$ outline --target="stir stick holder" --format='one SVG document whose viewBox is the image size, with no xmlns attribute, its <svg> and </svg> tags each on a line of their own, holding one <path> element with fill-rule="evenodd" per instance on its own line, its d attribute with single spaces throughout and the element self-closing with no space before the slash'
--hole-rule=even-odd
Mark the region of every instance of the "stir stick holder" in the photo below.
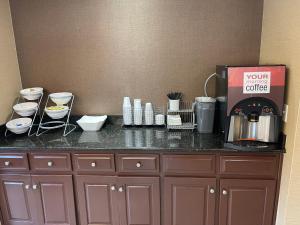
<svg viewBox="0 0 300 225">
<path fill-rule="evenodd" d="M 36 100 L 27 100 L 20 95 L 19 96 L 17 99 L 17 100 L 15 103 L 15 105 L 20 103 L 27 102 L 35 102 L 39 105 L 37 105 L 37 109 L 33 115 L 27 117 L 32 117 L 32 121 L 29 129 L 27 132 L 27 134 L 29 137 L 34 135 L 37 133 L 32 131 L 34 130 L 32 129 L 34 126 L 38 126 L 38 124 L 35 124 L 35 120 L 37 119 L 37 114 L 40 114 L 40 105 L 43 97 L 43 93 L 41 93 L 41 96 Z M 12 107 L 12 112 L 9 121 L 13 119 L 13 118 L 17 118 L 17 117 L 21 118 L 22 117 L 18 115 Z M 7 137 L 14 133 L 11 132 L 6 128 L 4 136 Z"/>
<path fill-rule="evenodd" d="M 48 116 L 46 116 L 50 118 L 49 119 L 45 118 L 45 110 L 48 106 L 49 104 L 49 100 L 50 96 L 48 94 L 48 96 L 45 107 L 42 114 L 38 128 L 36 135 L 37 136 L 39 136 L 51 130 L 62 128 L 64 128 L 63 136 L 65 137 L 66 136 L 76 129 L 77 126 L 69 123 L 70 115 L 72 110 L 74 99 L 74 95 L 72 95 L 70 101 L 66 104 L 69 108 L 68 109 L 68 113 L 62 119 L 58 120 L 53 119 Z"/>
</svg>

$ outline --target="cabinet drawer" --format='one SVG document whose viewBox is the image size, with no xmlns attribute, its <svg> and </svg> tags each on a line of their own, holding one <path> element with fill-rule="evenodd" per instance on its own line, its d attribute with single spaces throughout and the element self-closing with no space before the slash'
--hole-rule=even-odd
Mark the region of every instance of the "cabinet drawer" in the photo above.
<svg viewBox="0 0 300 225">
<path fill-rule="evenodd" d="M 215 174 L 215 165 L 216 165 L 215 161 L 215 156 L 213 155 L 164 155 L 163 158 L 163 172 L 168 175 L 211 175 Z"/>
<path fill-rule="evenodd" d="M 278 166 L 279 160 L 277 156 L 228 156 L 224 155 L 220 157 L 220 174 L 227 175 L 240 175 L 244 177 L 247 176 L 253 177 L 257 177 L 276 178 L 278 170 Z"/>
<path fill-rule="evenodd" d="M 74 169 L 79 172 L 115 172 L 114 154 L 75 154 L 74 157 Z"/>
<path fill-rule="evenodd" d="M 31 154 L 30 157 L 30 161 L 31 169 L 34 171 L 71 171 L 71 167 L 70 156 L 68 153 L 57 153 L 53 154 Z"/>
<path fill-rule="evenodd" d="M 141 173 L 146 174 L 144 173 L 152 174 L 159 173 L 159 156 L 157 155 L 145 155 L 125 154 L 121 154 L 117 155 L 117 164 L 118 172 L 123 173 L 137 173 L 137 174 Z"/>
<path fill-rule="evenodd" d="M 21 154 L 0 154 L 0 170 L 3 171 L 28 171 L 29 169 L 28 161 L 27 156 L 24 152 L 24 154 L 20 153 Z"/>
</svg>

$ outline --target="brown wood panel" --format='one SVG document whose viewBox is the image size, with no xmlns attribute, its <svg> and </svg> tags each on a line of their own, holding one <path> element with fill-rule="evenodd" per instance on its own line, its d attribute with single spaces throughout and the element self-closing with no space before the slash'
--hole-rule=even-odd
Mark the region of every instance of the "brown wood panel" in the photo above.
<svg viewBox="0 0 300 225">
<path fill-rule="evenodd" d="M 277 155 L 267 156 L 242 155 L 230 156 L 222 155 L 224 156 L 220 156 L 220 174 L 225 175 L 240 175 L 244 177 L 251 177 L 249 176 L 255 177 L 276 178 L 278 173 L 279 162 L 279 158 Z"/>
<path fill-rule="evenodd" d="M 117 198 L 117 177 L 111 176 L 106 176 L 76 175 L 76 183 L 78 203 L 78 210 L 80 222 L 81 225 L 93 225 L 98 224 L 115 225 L 119 224 L 117 207 L 119 204 Z"/>
<path fill-rule="evenodd" d="M 122 1 L 98 0 L 90 1 L 76 0 L 54 1 L 29 1 L 11 0 L 10 3 L 19 64 L 22 78 L 23 87 L 41 86 L 50 92 L 69 90 L 77 95 L 76 102 L 74 109 L 74 114 L 109 114 L 120 115 L 123 96 L 136 96 L 159 105 L 166 105 L 166 91 L 171 90 L 178 90 L 184 92 L 186 100 L 193 100 L 195 96 L 203 94 L 201 88 L 207 76 L 214 72 L 216 63 L 233 64 L 257 64 L 259 61 L 263 0 L 244 0 L 208 1 L 191 0 L 187 1 L 179 0 L 138 0 Z M 213 85 L 209 85 L 209 91 L 213 91 Z"/>
<path fill-rule="evenodd" d="M 158 174 L 159 172 L 159 156 L 157 155 L 141 154 L 119 154 L 116 156 L 117 162 L 117 171 L 120 173 L 124 173 L 133 174 L 131 173 L 138 174 Z"/>
<path fill-rule="evenodd" d="M 74 170 L 80 172 L 91 172 L 110 173 L 114 173 L 115 171 L 114 154 L 75 154 L 73 155 L 74 163 Z"/>
<path fill-rule="evenodd" d="M 184 224 L 189 225 L 213 225 L 215 217 L 216 189 L 216 178 L 198 178 L 168 177 L 164 179 L 164 188 L 163 199 L 164 203 L 163 218 L 164 225 L 180 225 Z"/>
<path fill-rule="evenodd" d="M 158 177 L 118 177 L 119 188 L 123 188 L 122 192 L 118 188 L 119 200 L 120 225 L 160 225 L 160 186 Z"/>
<path fill-rule="evenodd" d="M 163 172 L 167 175 L 185 175 L 183 176 L 190 175 L 211 175 L 215 174 L 216 160 L 216 156 L 214 155 L 163 155 L 162 158 L 163 168 Z"/>
<path fill-rule="evenodd" d="M 2 215 L 4 221 L 2 221 L 4 225 L 34 225 L 38 224 L 36 212 L 36 207 L 34 203 L 34 196 L 32 188 L 27 189 L 26 186 L 30 188 L 31 180 L 30 175 L 0 175 L 0 203 Z"/>
<path fill-rule="evenodd" d="M 27 155 L 26 153 L 12 153 L 10 154 L 0 154 L 0 171 L 27 171 L 29 170 L 29 166 L 28 162 Z"/>
<path fill-rule="evenodd" d="M 39 217 L 39 225 L 76 225 L 74 198 L 72 176 L 70 175 L 32 175 L 32 180 L 33 186 L 38 185 L 36 189 L 33 188 L 35 193 L 35 202 Z"/>
<path fill-rule="evenodd" d="M 53 154 L 47 153 L 32 153 L 29 158 L 30 160 L 30 165 L 32 170 L 35 171 L 45 171 L 49 172 L 54 171 L 70 171 L 72 170 L 71 165 L 70 154 L 66 153 L 51 153 Z"/>
<path fill-rule="evenodd" d="M 249 180 L 227 179 L 221 179 L 220 184 L 220 195 L 219 218 L 219 225 L 272 225 L 272 220 L 274 211 L 275 189 L 276 185 L 276 181 L 272 180 Z"/>
</svg>

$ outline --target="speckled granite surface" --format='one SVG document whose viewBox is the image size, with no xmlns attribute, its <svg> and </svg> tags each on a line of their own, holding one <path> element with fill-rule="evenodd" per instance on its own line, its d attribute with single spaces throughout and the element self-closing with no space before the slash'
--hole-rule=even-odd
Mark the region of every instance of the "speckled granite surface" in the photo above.
<svg viewBox="0 0 300 225">
<path fill-rule="evenodd" d="M 77 129 L 66 137 L 62 137 L 63 131 L 61 129 L 44 134 L 38 137 L 28 137 L 25 135 L 14 135 L 4 138 L 3 132 L 1 135 L 0 142 L 0 150 L 16 150 L 29 151 L 42 150 L 49 151 L 53 150 L 68 151 L 72 150 L 89 151 L 104 151 L 145 152 L 181 152 L 188 153 L 214 151 L 220 151 L 237 152 L 238 150 L 229 149 L 224 147 L 222 136 L 214 134 L 200 134 L 195 131 L 168 131 L 164 128 L 151 127 L 129 128 L 122 127 L 120 118 L 112 122 L 108 121 L 101 131 L 97 132 L 82 132 L 80 128 Z M 249 151 L 272 152 L 284 152 L 280 149 L 275 150 L 249 150 Z"/>
</svg>

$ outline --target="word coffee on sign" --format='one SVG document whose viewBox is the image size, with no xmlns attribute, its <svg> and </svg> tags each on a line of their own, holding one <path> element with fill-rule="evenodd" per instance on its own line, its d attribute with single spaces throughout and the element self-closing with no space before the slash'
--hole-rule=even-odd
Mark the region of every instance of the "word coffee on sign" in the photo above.
<svg viewBox="0 0 300 225">
<path fill-rule="evenodd" d="M 272 72 L 244 72 L 243 85 L 243 93 L 248 94 L 249 94 L 270 93 L 271 73 Z"/>
</svg>

